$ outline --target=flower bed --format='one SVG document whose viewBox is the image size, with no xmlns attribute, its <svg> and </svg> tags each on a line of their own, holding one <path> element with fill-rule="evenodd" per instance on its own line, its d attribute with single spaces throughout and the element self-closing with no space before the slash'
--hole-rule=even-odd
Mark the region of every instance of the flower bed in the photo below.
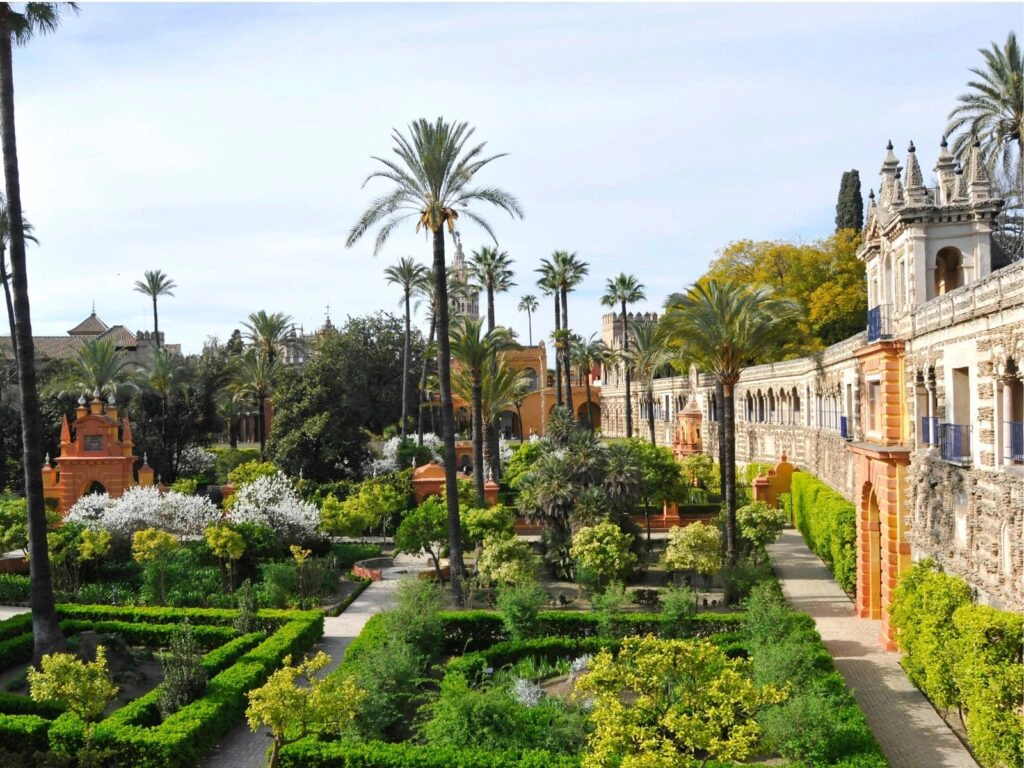
<svg viewBox="0 0 1024 768">
<path fill-rule="evenodd" d="M 193 768 L 205 753 L 244 717 L 247 692 L 265 681 L 287 655 L 300 656 L 323 635 L 323 614 L 319 611 L 262 611 L 258 614 L 269 630 L 241 636 L 229 625 L 238 612 L 230 610 L 202 609 L 126 608 L 107 606 L 62 605 L 57 607 L 63 629 L 69 633 L 87 630 L 118 633 L 133 643 L 154 646 L 165 645 L 176 623 L 188 617 L 198 642 L 209 649 L 202 662 L 210 678 L 205 694 L 160 722 L 156 706 L 162 692 L 160 686 L 117 710 L 94 727 L 93 746 L 108 753 L 120 768 Z M 22 696 L 0 696 L 0 740 L 27 752 L 50 749 L 60 754 L 75 755 L 82 747 L 84 724 L 75 714 L 57 712 L 52 705 L 33 702 Z M 0 671 L 30 658 L 32 647 L 31 623 L 26 614 L 0 623 Z"/>
</svg>

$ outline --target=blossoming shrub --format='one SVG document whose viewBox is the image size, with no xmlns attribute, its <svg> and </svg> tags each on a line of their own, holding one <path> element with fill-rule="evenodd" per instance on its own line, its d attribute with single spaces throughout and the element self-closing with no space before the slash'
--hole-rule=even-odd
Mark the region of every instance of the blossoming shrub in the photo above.
<svg viewBox="0 0 1024 768">
<path fill-rule="evenodd" d="M 250 523 L 271 529 L 284 543 L 306 543 L 319 538 L 320 514 L 315 506 L 300 499 L 286 476 L 281 471 L 272 476 L 262 476 L 242 487 L 233 495 L 234 500 L 230 513 L 230 519 L 237 523 Z"/>
<path fill-rule="evenodd" d="M 106 530 L 116 539 L 122 542 L 129 541 L 136 531 L 153 528 L 182 536 L 202 535 L 207 526 L 219 520 L 222 515 L 208 498 L 184 494 L 171 490 L 162 494 L 155 486 L 137 486 L 126 490 L 119 498 L 112 498 L 106 493 L 85 495 L 72 506 L 65 518 L 65 522 L 80 523 L 93 530 Z"/>
</svg>

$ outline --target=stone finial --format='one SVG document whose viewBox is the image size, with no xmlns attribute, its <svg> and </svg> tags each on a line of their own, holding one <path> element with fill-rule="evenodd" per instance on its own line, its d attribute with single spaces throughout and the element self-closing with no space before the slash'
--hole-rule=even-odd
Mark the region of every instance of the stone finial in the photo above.
<svg viewBox="0 0 1024 768">
<path fill-rule="evenodd" d="M 958 163 L 955 172 L 955 176 L 953 198 L 953 202 L 966 202 L 968 198 L 966 179 L 962 167 Z"/>
<path fill-rule="evenodd" d="M 49 452 L 48 451 L 45 455 L 43 465 L 46 468 L 50 468 L 51 464 L 51 460 Z"/>
<path fill-rule="evenodd" d="M 148 467 L 148 452 L 144 452 L 142 466 L 147 467 Z"/>
<path fill-rule="evenodd" d="M 956 166 L 956 160 L 948 150 L 947 138 L 944 134 L 940 146 L 940 150 L 935 168 L 939 183 L 939 194 L 937 202 L 944 205 L 952 202 L 954 195 L 956 178 L 955 174 Z"/>
<path fill-rule="evenodd" d="M 95 400 L 99 400 L 100 398 L 100 393 L 101 395 L 99 388 L 97 387 L 98 388 L 94 388 L 93 395 L 93 399 Z"/>
<path fill-rule="evenodd" d="M 942 150 L 946 150 L 948 146 L 947 137 L 944 133 L 943 135 L 940 142 L 940 147 Z"/>
<path fill-rule="evenodd" d="M 970 202 L 980 202 L 990 198 L 990 182 L 987 170 L 982 155 L 980 141 L 976 138 L 971 149 L 970 164 L 970 176 L 968 184 Z"/>
<path fill-rule="evenodd" d="M 112 391 L 111 394 L 108 396 L 107 403 L 110 407 L 116 405 L 116 400 L 115 395 Z"/>
<path fill-rule="evenodd" d="M 79 398 L 77 402 L 78 402 L 78 405 L 83 407 L 86 405 L 87 401 L 86 397 L 83 393 Z"/>
<path fill-rule="evenodd" d="M 908 153 L 905 180 L 905 184 L 908 201 L 913 204 L 919 204 L 927 202 L 927 191 L 924 185 L 923 176 L 920 165 L 916 156 L 916 151 L 913 142 L 911 141 L 908 148 Z"/>
</svg>

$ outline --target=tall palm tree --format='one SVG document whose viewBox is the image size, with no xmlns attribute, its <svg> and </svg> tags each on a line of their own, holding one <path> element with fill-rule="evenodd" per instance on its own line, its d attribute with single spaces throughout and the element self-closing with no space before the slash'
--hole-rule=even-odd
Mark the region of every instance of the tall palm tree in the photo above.
<svg viewBox="0 0 1024 768">
<path fill-rule="evenodd" d="M 260 461 L 265 460 L 266 436 L 266 402 L 271 396 L 280 371 L 280 362 L 257 348 L 250 348 L 237 360 L 234 372 L 234 390 L 239 396 L 250 399 L 257 407 L 257 429 L 259 442 Z"/>
<path fill-rule="evenodd" d="M 30 591 L 33 632 L 33 661 L 38 662 L 43 655 L 63 646 L 65 639 L 60 629 L 55 608 L 47 545 L 47 529 L 40 467 L 42 463 L 42 441 L 27 276 L 24 230 L 21 226 L 9 227 L 11 278 L 20 398 L 31 582 Z M 0 3 L 0 148 L 2 152 L 8 216 L 12 222 L 23 222 L 15 121 L 13 64 L 13 46 L 27 44 L 35 35 L 55 32 L 64 13 L 78 10 L 74 4 L 32 2 L 16 8 L 11 3 Z"/>
<path fill-rule="evenodd" d="M 632 275 L 621 273 L 616 277 L 607 279 L 605 292 L 601 299 L 601 304 L 614 309 L 621 306 L 623 329 L 623 353 L 628 355 L 629 347 L 629 321 L 626 306 L 646 299 L 643 285 Z M 632 420 L 631 381 L 630 371 L 627 365 L 625 372 L 625 407 L 626 437 L 632 437 L 633 428 Z"/>
<path fill-rule="evenodd" d="M 781 331 L 799 316 L 799 307 L 789 300 L 777 299 L 770 289 L 732 284 L 711 280 L 691 286 L 685 295 L 675 295 L 660 322 L 667 337 L 678 346 L 683 356 L 713 374 L 722 387 L 723 397 L 721 418 L 725 421 L 724 484 L 723 489 L 726 508 L 726 549 L 729 562 L 734 563 L 737 555 L 736 538 L 735 407 L 734 388 L 740 379 L 742 368 L 750 363 L 765 345 L 774 342 Z"/>
<path fill-rule="evenodd" d="M 594 367 L 605 363 L 608 358 L 609 351 L 605 343 L 593 334 L 586 340 L 578 336 L 574 338 L 571 350 L 572 361 L 585 384 L 587 405 L 587 425 L 591 433 L 594 434 L 594 427 L 591 408 L 591 387 L 590 374 Z"/>
<path fill-rule="evenodd" d="M 228 430 L 229 445 L 233 449 L 237 448 L 239 436 L 239 422 L 243 414 L 242 404 L 238 393 L 224 393 L 218 402 L 217 409 L 218 414 L 224 421 Z"/>
<path fill-rule="evenodd" d="M 405 332 L 403 356 L 401 435 L 403 443 L 407 435 L 411 323 L 411 298 L 417 286 L 421 285 L 427 273 L 427 268 L 410 257 L 401 257 L 395 265 L 389 266 L 384 270 L 387 283 L 397 285 L 402 289 L 405 314 Z"/>
<path fill-rule="evenodd" d="M 482 419 L 485 424 L 494 424 L 502 412 L 512 407 L 518 407 L 528 390 L 528 380 L 523 372 L 511 368 L 503 361 L 499 360 L 496 366 L 485 366 L 481 380 L 481 405 Z M 471 402 L 473 393 L 472 387 L 473 383 L 472 377 L 467 369 L 459 368 L 453 371 L 453 392 L 467 402 Z M 488 455 L 489 447 L 484 443 L 485 463 L 492 459 Z"/>
<path fill-rule="evenodd" d="M 529 346 L 532 346 L 532 313 L 536 311 L 539 305 L 536 296 L 529 294 L 521 296 L 518 306 L 518 310 L 526 312 L 528 317 L 528 330 Z"/>
<path fill-rule="evenodd" d="M 158 350 L 161 345 L 159 329 L 157 303 L 160 296 L 174 297 L 173 289 L 178 288 L 172 279 L 160 270 L 145 270 L 144 279 L 136 281 L 134 290 L 150 297 L 153 305 L 154 325 L 154 336 Z"/>
<path fill-rule="evenodd" d="M 429 402 L 427 391 L 435 391 L 427 387 L 429 361 L 437 359 L 437 349 L 435 342 L 437 327 L 437 319 L 436 304 L 434 300 L 436 285 L 432 269 L 428 268 L 422 280 L 415 286 L 414 291 L 418 298 L 414 306 L 417 310 L 422 303 L 426 303 L 428 312 L 427 318 L 429 327 L 427 343 L 423 356 L 419 386 L 418 439 L 418 446 L 423 445 L 425 411 Z M 448 295 L 449 315 L 455 314 L 460 301 L 465 298 L 468 286 L 453 277 L 451 268 L 448 268 Z M 433 423 L 434 414 L 432 409 L 431 418 Z"/>
<path fill-rule="evenodd" d="M 558 286 L 560 291 L 562 314 L 562 329 L 570 330 L 568 310 L 568 293 L 573 292 L 589 272 L 589 264 L 579 259 L 576 252 L 556 251 L 551 255 L 557 269 Z M 566 376 L 566 401 L 568 409 L 573 412 L 571 373 L 571 345 L 566 345 L 562 352 L 562 366 Z"/>
<path fill-rule="evenodd" d="M 473 252 L 467 263 L 470 279 L 475 286 L 486 292 L 487 302 L 487 309 L 488 331 L 493 330 L 495 326 L 495 317 L 494 298 L 496 294 L 506 292 L 517 283 L 512 280 L 514 273 L 511 267 L 513 261 L 506 251 L 499 251 L 496 247 L 485 246 Z"/>
<path fill-rule="evenodd" d="M 184 372 L 184 361 L 180 354 L 170 352 L 166 349 L 159 349 L 154 350 L 143 376 L 146 387 L 160 398 L 161 406 L 161 443 L 164 453 L 165 459 L 169 461 L 171 454 L 168 450 L 166 434 L 168 402 L 171 396 L 181 388 Z M 168 471 L 171 467 L 166 466 L 163 470 Z"/>
<path fill-rule="evenodd" d="M 657 373 L 672 361 L 672 353 L 666 345 L 665 333 L 656 322 L 644 322 L 633 325 L 630 332 L 633 340 L 632 346 L 624 356 L 624 360 L 627 370 L 642 389 L 647 405 L 647 416 L 650 442 L 656 445 L 655 422 L 653 404 L 653 383 Z"/>
<path fill-rule="evenodd" d="M 76 352 L 74 356 L 63 363 L 57 374 L 42 388 L 46 396 L 57 396 L 80 395 L 84 393 L 94 393 L 98 397 L 118 394 L 119 389 L 125 386 L 134 386 L 130 362 L 126 360 L 123 352 L 117 348 L 113 340 L 96 338 L 84 343 Z"/>
<path fill-rule="evenodd" d="M 12 350 L 16 360 L 17 356 L 17 341 L 15 329 L 15 319 L 10 282 L 10 276 L 6 256 L 10 245 L 9 220 L 6 201 L 0 196 L 0 280 L 3 284 L 4 291 L 11 336 Z M 34 226 L 23 217 L 22 222 L 23 237 L 26 242 L 39 243 L 34 234 Z"/>
<path fill-rule="evenodd" d="M 993 43 L 991 49 L 978 49 L 985 60 L 985 67 L 969 70 L 979 78 L 968 82 L 969 91 L 958 96 L 958 105 L 950 112 L 947 133 L 955 135 L 952 150 L 966 167 L 975 137 L 978 141 L 987 166 L 994 170 L 1000 167 L 1008 179 L 1019 179 L 1024 126 L 1024 58 L 1015 33 L 1011 31 L 1003 48 Z"/>
<path fill-rule="evenodd" d="M 268 313 L 263 310 L 249 314 L 248 321 L 241 323 L 244 329 L 243 336 L 251 345 L 267 358 L 269 364 L 273 364 L 294 341 L 294 323 L 291 316 L 280 312 Z"/>
<path fill-rule="evenodd" d="M 489 331 L 483 331 L 483 321 L 463 316 L 459 318 L 451 330 L 450 355 L 463 366 L 471 382 L 471 400 L 473 432 L 472 438 L 474 451 L 473 462 L 474 480 L 478 502 L 482 507 L 484 503 L 484 418 L 482 397 L 483 377 L 488 368 L 493 371 L 493 362 L 500 352 L 514 345 L 510 332 L 501 326 Z"/>
<path fill-rule="evenodd" d="M 537 281 L 537 285 L 542 291 L 545 296 L 552 296 L 554 300 L 554 310 L 555 322 L 552 336 L 562 329 L 561 316 L 561 302 L 557 266 L 553 260 L 542 259 L 540 268 L 536 270 L 541 276 Z M 561 406 L 563 402 L 561 371 L 561 358 L 556 351 L 555 360 L 556 406 Z"/>
<path fill-rule="evenodd" d="M 374 158 L 384 167 L 368 176 L 364 184 L 374 179 L 382 179 L 394 185 L 389 192 L 373 201 L 350 231 L 346 245 L 351 247 L 371 229 L 379 225 L 374 250 L 378 252 L 396 228 L 411 219 L 432 238 L 437 317 L 438 367 L 447 497 L 452 594 L 457 604 L 462 602 L 463 551 L 456 481 L 455 430 L 452 406 L 447 277 L 445 258 L 445 229 L 454 234 L 456 220 L 462 216 L 478 224 L 497 242 L 489 223 L 469 206 L 481 203 L 493 205 L 515 217 L 522 218 L 522 209 L 514 196 L 497 187 L 474 186 L 474 178 L 486 166 L 503 155 L 484 156 L 485 143 L 469 145 L 474 130 L 465 122 L 448 123 L 440 117 L 433 123 L 421 118 L 410 124 L 406 136 L 396 129 L 392 134 L 396 159 Z"/>
</svg>

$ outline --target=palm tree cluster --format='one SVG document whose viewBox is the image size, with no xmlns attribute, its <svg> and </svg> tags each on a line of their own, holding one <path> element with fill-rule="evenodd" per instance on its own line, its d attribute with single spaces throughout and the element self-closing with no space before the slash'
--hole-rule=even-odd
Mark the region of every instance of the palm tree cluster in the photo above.
<svg viewBox="0 0 1024 768">
<path fill-rule="evenodd" d="M 553 297 L 555 322 L 552 336 L 555 352 L 556 405 L 566 405 L 570 413 L 574 413 L 572 397 L 571 357 L 572 337 L 568 317 L 568 294 L 576 288 L 589 273 L 589 264 L 579 259 L 576 253 L 560 250 L 554 252 L 550 258 L 542 259 L 540 267 L 536 270 L 541 276 L 537 282 L 538 287 L 548 296 Z M 563 398 L 562 376 L 565 372 L 565 389 Z"/>
</svg>

